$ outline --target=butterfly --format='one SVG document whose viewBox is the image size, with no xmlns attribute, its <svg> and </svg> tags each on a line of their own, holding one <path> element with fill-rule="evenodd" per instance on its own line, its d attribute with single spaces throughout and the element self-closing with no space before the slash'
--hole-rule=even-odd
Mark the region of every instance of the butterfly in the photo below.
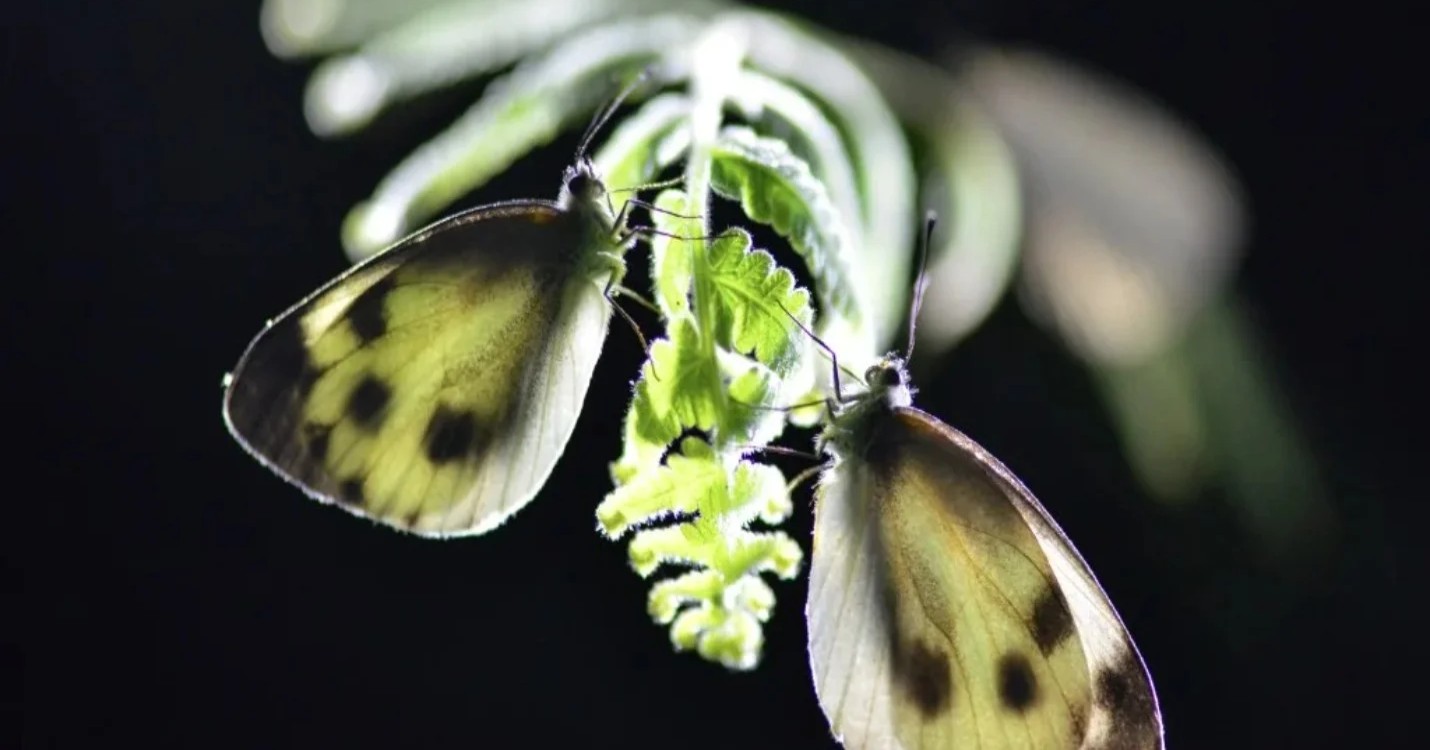
<svg viewBox="0 0 1430 750">
<path fill-rule="evenodd" d="M 428 536 L 475 535 L 490 530 L 531 501 L 547 480 L 572 434 L 606 336 L 611 309 L 608 291 L 626 271 L 622 255 L 631 238 L 585 151 L 592 135 L 645 75 L 641 76 L 591 122 L 556 201 L 524 200 L 487 205 L 450 216 L 412 234 L 337 277 L 277 317 L 255 337 L 226 381 L 222 413 L 232 435 L 258 460 L 310 496 L 397 529 Z"/>
<path fill-rule="evenodd" d="M 818 699 L 836 736 L 847 748 L 1162 748 L 1162 723 L 1153 684 L 1132 638 L 1086 562 L 1034 495 L 1000 462 L 969 437 L 912 405 L 913 390 L 905 367 L 922 290 L 922 275 L 914 299 L 906 355 L 889 354 L 865 371 L 866 391 L 842 397 L 835 367 L 833 414 L 819 441 L 831 460 L 819 480 L 808 600 L 809 656 Z"/>
</svg>

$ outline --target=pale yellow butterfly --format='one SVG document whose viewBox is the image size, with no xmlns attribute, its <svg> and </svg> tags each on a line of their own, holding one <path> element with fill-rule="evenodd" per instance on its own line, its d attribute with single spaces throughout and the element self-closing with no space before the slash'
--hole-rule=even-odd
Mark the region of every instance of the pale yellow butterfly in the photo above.
<svg viewBox="0 0 1430 750">
<path fill-rule="evenodd" d="M 480 207 L 437 221 L 345 272 L 273 320 L 253 340 L 226 382 L 223 416 L 234 437 L 261 462 L 312 497 L 398 529 L 429 536 L 476 535 L 495 527 L 530 501 L 545 483 L 572 434 L 606 336 L 611 308 L 605 294 L 626 270 L 622 257 L 630 236 L 584 151 L 592 135 L 645 73 L 592 122 L 556 201 L 522 200 Z"/>
<path fill-rule="evenodd" d="M 1036 498 L 1004 465 L 967 436 L 914 406 L 904 358 L 890 355 L 866 370 L 866 391 L 840 400 L 820 441 L 833 460 L 820 477 L 808 604 L 809 654 L 817 696 L 835 735 L 846 747 L 859 749 L 1160 748 L 1163 744 L 1160 712 L 1151 679 L 1127 629 L 1083 558 Z"/>
</svg>

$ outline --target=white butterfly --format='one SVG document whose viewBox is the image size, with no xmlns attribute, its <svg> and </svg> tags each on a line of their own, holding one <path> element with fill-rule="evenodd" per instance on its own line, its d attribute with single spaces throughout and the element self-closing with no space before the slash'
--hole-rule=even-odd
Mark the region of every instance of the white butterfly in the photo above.
<svg viewBox="0 0 1430 750">
<path fill-rule="evenodd" d="M 904 359 L 890 355 L 866 371 L 867 392 L 841 400 L 821 441 L 833 460 L 820 479 L 808 604 L 809 652 L 817 696 L 836 736 L 849 748 L 1162 748 L 1162 723 L 1153 685 L 1133 640 L 1085 561 L 1033 494 L 1000 462 L 967 436 L 914 406 Z"/>
</svg>

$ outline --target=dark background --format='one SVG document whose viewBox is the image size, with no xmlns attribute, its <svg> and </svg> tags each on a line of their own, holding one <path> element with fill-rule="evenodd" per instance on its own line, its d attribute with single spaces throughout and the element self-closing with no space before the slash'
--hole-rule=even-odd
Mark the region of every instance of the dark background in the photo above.
<svg viewBox="0 0 1430 750">
<path fill-rule="evenodd" d="M 463 89 L 350 141 L 322 142 L 306 131 L 300 107 L 308 67 L 272 59 L 259 38 L 256 3 L 52 3 L 5 20 L 6 217 L 11 293 L 28 301 L 10 315 L 6 374 L 42 431 L 10 468 L 34 482 L 8 487 L 19 580 L 21 696 L 8 704 L 25 747 L 118 745 L 237 747 L 325 745 L 470 747 L 554 744 L 709 747 L 832 747 L 808 680 L 802 614 L 805 580 L 780 584 L 761 669 L 741 675 L 673 651 L 644 611 L 647 586 L 626 567 L 624 547 L 596 535 L 592 510 L 606 489 L 625 399 L 595 394 L 623 394 L 640 358 L 632 336 L 612 335 L 574 441 L 541 498 L 494 534 L 445 544 L 397 535 L 306 500 L 248 458 L 222 428 L 220 379 L 264 321 L 341 269 L 338 221 L 402 155 L 465 108 L 480 89 Z M 1308 574 L 1286 583 L 1248 564 L 1247 543 L 1213 502 L 1173 517 L 1141 498 L 1085 372 L 1008 300 L 925 391 L 925 405 L 985 443 L 1037 490 L 1096 569 L 1152 667 L 1172 747 L 1407 746 L 1423 735 L 1417 688 L 1425 631 L 1408 613 L 1424 604 L 1415 541 L 1424 491 L 1409 481 L 1425 445 L 1409 395 L 1425 371 L 1409 364 L 1412 311 L 1421 308 L 1427 123 L 1421 67 L 1393 21 L 1360 4 L 1319 11 L 1301 4 L 1001 2 L 927 3 L 905 9 L 843 1 L 794 5 L 810 20 L 929 56 L 957 32 L 1040 46 L 1129 80 L 1189 121 L 1235 164 L 1252 204 L 1251 251 L 1236 284 L 1269 340 L 1282 387 L 1333 490 L 1342 544 Z M 570 141 L 561 141 L 463 202 L 554 195 Z M 787 530 L 806 541 L 811 517 L 804 502 Z M 42 269 L 38 300 L 23 266 L 34 259 Z"/>
</svg>

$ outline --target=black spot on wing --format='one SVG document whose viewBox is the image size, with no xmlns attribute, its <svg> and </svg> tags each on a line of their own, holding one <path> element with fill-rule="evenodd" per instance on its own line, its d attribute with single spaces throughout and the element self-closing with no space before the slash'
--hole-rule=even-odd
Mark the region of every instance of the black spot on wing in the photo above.
<svg viewBox="0 0 1430 750">
<path fill-rule="evenodd" d="M 1096 674 L 1094 686 L 1094 700 L 1097 710 L 1107 713 L 1110 729 L 1103 743 L 1099 746 L 1100 750 L 1137 750 L 1162 747 L 1161 741 L 1160 722 L 1152 692 L 1139 660 L 1131 651 Z"/>
<path fill-rule="evenodd" d="M 234 372 L 225 399 L 226 414 L 234 430 L 251 448 L 306 482 L 317 478 L 306 464 L 309 451 L 302 441 L 302 408 L 322 372 L 311 362 L 299 321 L 312 306 L 304 305 L 287 312 L 256 337 Z M 539 278 L 553 278 L 553 285 L 569 278 L 589 244 L 590 218 L 543 203 L 532 203 L 472 211 L 443 223 L 438 230 L 404 246 L 399 252 L 403 258 L 420 251 L 423 265 L 439 273 L 445 265 L 465 267 L 477 260 L 495 276 L 517 268 L 535 268 Z M 355 299 L 345 316 L 355 336 L 365 343 L 388 332 L 384 305 L 395 282 L 392 276 L 379 281 Z"/>
<path fill-rule="evenodd" d="M 395 284 L 393 274 L 389 274 L 364 291 L 349 307 L 346 318 L 353 331 L 364 345 L 382 336 L 387 332 L 386 299 Z"/>
<path fill-rule="evenodd" d="M 365 496 L 363 488 L 363 481 L 359 478 L 350 478 L 342 482 L 339 487 L 338 499 L 343 502 L 352 505 L 362 505 L 365 500 Z"/>
<path fill-rule="evenodd" d="M 1018 713 L 1024 713 L 1035 704 L 1039 697 L 1038 685 L 1027 658 L 1021 654 L 1015 652 L 1006 654 L 999 660 L 997 676 L 1000 700 L 1005 708 Z"/>
<path fill-rule="evenodd" d="M 254 348 L 245 367 L 245 375 L 272 381 L 280 386 L 289 387 L 305 398 L 320 374 L 311 359 L 295 317 L 289 316 L 274 325 Z"/>
<path fill-rule="evenodd" d="M 488 435 L 472 411 L 453 409 L 440 404 L 429 422 L 423 438 L 423 443 L 427 456 L 433 463 L 442 464 L 474 455 L 485 446 Z"/>
<path fill-rule="evenodd" d="M 949 655 L 936 647 L 917 641 L 904 648 L 896 650 L 894 675 L 898 684 L 914 703 L 924 721 L 930 721 L 948 712 L 951 708 L 954 688 Z"/>
<path fill-rule="evenodd" d="M 347 413 L 359 427 L 371 430 L 381 425 L 383 412 L 391 398 L 391 389 L 372 375 L 367 375 L 353 391 L 347 404 Z"/>
<path fill-rule="evenodd" d="M 275 458 L 293 438 L 299 422 L 299 411 L 320 374 L 310 358 L 294 316 L 290 315 L 279 320 L 255 339 L 235 372 L 226 397 L 226 409 L 235 430 L 257 449 Z"/>
<path fill-rule="evenodd" d="M 1115 714 L 1124 709 L 1130 700 L 1131 696 L 1132 686 L 1128 676 L 1121 670 L 1112 668 L 1102 670 L 1097 676 L 1096 699 L 1101 707 Z"/>
<path fill-rule="evenodd" d="M 956 687 L 954 683 L 951 654 L 940 645 L 915 638 L 906 638 L 897 624 L 900 620 L 899 613 L 904 606 L 890 582 L 891 573 L 887 568 L 889 557 L 885 554 L 878 554 L 875 558 L 883 561 L 884 571 L 880 577 L 876 592 L 889 619 L 886 629 L 892 662 L 892 677 L 895 688 L 908 698 L 917 709 L 922 722 L 932 722 L 946 715 L 952 710 Z M 952 633 L 946 633 L 951 646 Z"/>
<path fill-rule="evenodd" d="M 1070 718 L 1072 725 L 1072 737 L 1077 738 L 1085 738 L 1087 727 L 1087 718 L 1088 714 L 1086 705 L 1069 705 Z"/>
<path fill-rule="evenodd" d="M 1043 655 L 1049 655 L 1060 644 L 1073 634 L 1074 626 L 1070 611 L 1061 592 L 1055 585 L 1049 584 L 1035 604 L 1031 624 L 1033 637 Z"/>
<path fill-rule="evenodd" d="M 318 462 L 325 461 L 328 452 L 331 430 L 331 426 L 315 423 L 305 423 L 302 429 L 303 444 L 309 458 Z"/>
</svg>

